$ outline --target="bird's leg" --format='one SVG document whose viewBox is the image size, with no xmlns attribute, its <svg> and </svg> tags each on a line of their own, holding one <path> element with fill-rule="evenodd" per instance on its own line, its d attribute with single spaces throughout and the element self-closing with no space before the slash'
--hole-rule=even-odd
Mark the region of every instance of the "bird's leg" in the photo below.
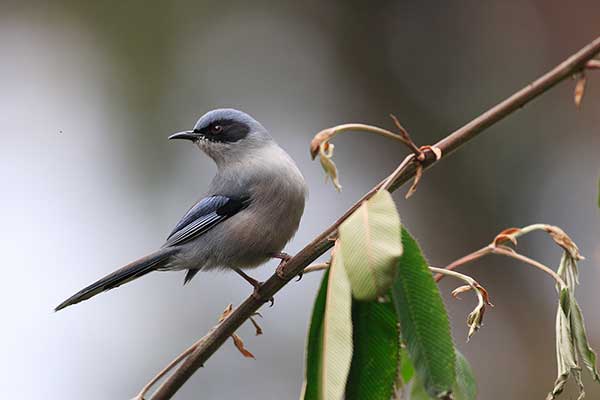
<svg viewBox="0 0 600 400">
<path fill-rule="evenodd" d="M 238 268 L 233 268 L 233 270 L 248 282 L 254 287 L 254 295 L 255 297 L 259 297 L 259 290 L 263 283 L 253 278 Z M 269 305 L 272 307 L 274 303 L 274 299 L 272 297 L 266 301 L 268 301 L 272 304 Z"/>
<path fill-rule="evenodd" d="M 272 253 L 271 256 L 273 258 L 277 258 L 281 260 L 281 261 L 277 268 L 276 272 L 278 276 L 283 277 L 283 273 L 282 269 L 283 267 L 292 257 L 288 254 L 284 252 L 278 252 L 276 253 Z M 302 270 L 298 275 L 298 277 L 297 281 L 301 280 L 303 275 L 303 274 Z"/>
<path fill-rule="evenodd" d="M 281 263 L 284 263 L 288 261 L 292 258 L 290 255 L 284 252 L 275 252 L 277 253 L 272 253 L 271 256 L 272 258 L 276 258 L 281 259 Z"/>
<path fill-rule="evenodd" d="M 258 290 L 261 285 L 261 282 L 251 277 L 240 269 L 238 268 L 234 268 L 234 271 L 237 273 L 254 287 L 255 290 Z"/>
</svg>

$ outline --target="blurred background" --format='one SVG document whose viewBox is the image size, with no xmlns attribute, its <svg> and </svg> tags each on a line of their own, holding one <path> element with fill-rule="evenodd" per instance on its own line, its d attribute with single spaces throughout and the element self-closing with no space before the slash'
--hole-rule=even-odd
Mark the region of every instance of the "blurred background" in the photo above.
<svg viewBox="0 0 600 400">
<path fill-rule="evenodd" d="M 598 35 L 599 2 L 592 0 L 569 4 L 557 0 L 477 2 L 380 1 L 228 2 L 206 1 L 38 2 L 3 0 L 0 6 L 0 161 L 3 268 L 3 328 L 0 332 L 0 396 L 6 399 L 129 399 L 168 362 L 208 330 L 228 303 L 239 304 L 251 290 L 236 274 L 200 273 L 190 285 L 182 288 L 184 273 L 157 273 L 59 313 L 51 311 L 60 301 L 107 273 L 161 245 L 168 232 L 205 189 L 215 170 L 211 161 L 190 144 L 165 140 L 170 133 L 190 128 L 203 112 L 225 106 L 240 108 L 259 119 L 298 163 L 312 190 L 300 231 L 286 250 L 295 253 L 397 165 L 407 150 L 384 138 L 357 133 L 336 139 L 336 161 L 341 172 L 342 194 L 325 184 L 320 164 L 309 159 L 308 142 L 317 131 L 344 122 L 362 122 L 392 128 L 388 113 L 395 113 L 419 144 L 433 143 L 543 73 Z M 600 170 L 600 74 L 589 73 L 587 94 L 579 111 L 572 104 L 574 81 L 567 81 L 508 118 L 426 173 L 416 195 L 407 201 L 403 189 L 395 194 L 403 221 L 418 239 L 433 265 L 441 266 L 485 244 L 503 228 L 541 222 L 562 226 L 579 245 L 587 260 L 581 263 L 580 302 L 586 317 L 591 343 L 600 349 L 600 214 L 596 200 Z M 475 301 L 466 294 L 460 302 L 447 295 L 457 284 L 446 279 L 441 286 L 450 312 L 455 340 L 475 368 L 481 399 L 543 399 L 555 381 L 554 328 L 556 297 L 552 280 L 533 269 L 507 259 L 491 258 L 463 268 L 487 287 L 496 306 L 486 314 L 485 326 L 467 345 L 465 319 Z M 238 331 L 257 360 L 243 359 L 229 341 L 179 392 L 176 399 L 297 399 L 303 378 L 304 345 L 309 315 L 320 277 L 311 273 L 278 294 L 274 308 L 263 309 L 264 336 L 255 337 L 251 325 Z M 555 267 L 561 252 L 543 234 L 519 241 L 521 252 Z M 600 397 L 600 388 L 586 378 L 588 398 Z M 261 279 L 271 275 L 275 261 L 254 272 Z"/>
</svg>

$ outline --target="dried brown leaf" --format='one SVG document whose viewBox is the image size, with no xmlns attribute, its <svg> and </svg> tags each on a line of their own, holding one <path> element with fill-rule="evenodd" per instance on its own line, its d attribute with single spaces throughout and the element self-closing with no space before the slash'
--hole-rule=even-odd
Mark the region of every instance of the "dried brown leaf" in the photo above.
<svg viewBox="0 0 600 400">
<path fill-rule="evenodd" d="M 492 307 L 494 307 L 494 304 L 490 301 L 488 292 L 487 291 L 485 288 L 477 283 L 476 286 L 477 288 L 480 292 L 481 293 L 486 304 Z"/>
<path fill-rule="evenodd" d="M 337 191 L 341 191 L 342 188 L 339 182 L 337 168 L 335 164 L 332 159 L 334 149 L 334 145 L 326 142 L 320 144 L 319 150 L 320 162 L 326 174 L 326 181 L 328 177 L 329 177 Z"/>
<path fill-rule="evenodd" d="M 586 84 L 586 76 L 584 72 L 582 72 L 578 75 L 574 93 L 574 100 L 576 107 L 580 107 L 585 92 Z"/>
<path fill-rule="evenodd" d="M 410 198 L 416 191 L 423 174 L 423 167 L 421 163 L 417 163 L 416 166 L 415 176 L 413 182 L 406 195 L 405 196 L 406 199 Z"/>
<path fill-rule="evenodd" d="M 233 308 L 232 304 L 228 304 L 225 309 L 221 315 L 218 320 L 218 322 L 222 322 L 224 320 L 230 315 L 233 310 Z"/>
<path fill-rule="evenodd" d="M 253 325 L 255 328 L 255 332 L 256 336 L 262 335 L 263 334 L 263 330 L 262 329 L 255 319 L 254 317 L 250 317 L 250 320 Z"/>
<path fill-rule="evenodd" d="M 497 246 L 508 241 L 512 242 L 515 245 L 517 245 L 517 241 L 515 236 L 513 236 L 517 233 L 521 232 L 521 229 L 517 228 L 509 228 L 504 230 L 497 235 L 492 242 L 494 246 Z"/>
<path fill-rule="evenodd" d="M 575 260 L 582 260 L 585 258 L 579 254 L 579 250 L 577 246 L 567 234 L 560 228 L 556 226 L 546 225 L 545 229 L 555 242 L 562 248 Z"/>
<path fill-rule="evenodd" d="M 244 343 L 240 337 L 236 334 L 235 333 L 231 336 L 232 338 L 235 346 L 240 352 L 243 356 L 247 358 L 251 358 L 255 359 L 255 357 L 250 351 L 245 348 Z"/>
</svg>

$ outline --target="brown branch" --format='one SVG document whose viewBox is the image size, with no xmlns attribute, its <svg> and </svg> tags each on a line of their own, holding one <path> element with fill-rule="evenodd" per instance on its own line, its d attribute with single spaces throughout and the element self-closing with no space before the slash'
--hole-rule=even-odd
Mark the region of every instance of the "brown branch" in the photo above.
<svg viewBox="0 0 600 400">
<path fill-rule="evenodd" d="M 263 284 L 256 294 L 250 296 L 225 320 L 213 329 L 170 377 L 166 380 L 153 397 L 154 400 L 169 400 L 177 391 L 216 351 L 227 339 L 267 301 L 312 262 L 333 246 L 333 242 L 327 239 L 337 230 L 339 225 L 359 207 L 361 202 L 373 195 L 383 183 L 380 183 L 366 194 L 341 217 L 333 224 L 295 255 Z M 600 52 L 600 36 L 540 78 L 519 91 L 438 142 L 435 146 L 442 150 L 444 157 L 475 137 L 484 130 L 520 108 L 558 83 L 583 69 L 588 61 Z M 402 169 L 395 171 L 391 179 L 390 190 L 394 190 L 411 179 L 416 172 L 416 162 L 410 162 Z M 436 162 L 435 155 L 428 150 L 423 164 L 425 168 Z"/>
</svg>

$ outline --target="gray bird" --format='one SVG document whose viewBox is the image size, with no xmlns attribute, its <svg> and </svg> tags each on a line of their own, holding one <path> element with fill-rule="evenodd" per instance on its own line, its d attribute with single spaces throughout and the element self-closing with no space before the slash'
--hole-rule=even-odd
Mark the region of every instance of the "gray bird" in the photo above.
<svg viewBox="0 0 600 400">
<path fill-rule="evenodd" d="M 56 311 L 90 298 L 100 293 L 114 288 L 156 270 L 187 270 L 184 284 L 190 281 L 199 271 L 220 268 L 234 270 L 257 288 L 259 283 L 241 270 L 254 268 L 272 258 L 280 258 L 284 263 L 289 257 L 282 250 L 297 230 L 304 208 L 307 188 L 302 175 L 293 160 L 272 138 L 265 128 L 249 115 L 234 109 L 217 109 L 207 113 L 198 120 L 193 130 L 173 134 L 168 139 L 183 139 L 191 141 L 215 161 L 218 170 L 210 185 L 207 194 L 190 209 L 175 227 L 162 247 L 158 250 L 117 270 L 78 292 L 56 307 Z"/>
</svg>

